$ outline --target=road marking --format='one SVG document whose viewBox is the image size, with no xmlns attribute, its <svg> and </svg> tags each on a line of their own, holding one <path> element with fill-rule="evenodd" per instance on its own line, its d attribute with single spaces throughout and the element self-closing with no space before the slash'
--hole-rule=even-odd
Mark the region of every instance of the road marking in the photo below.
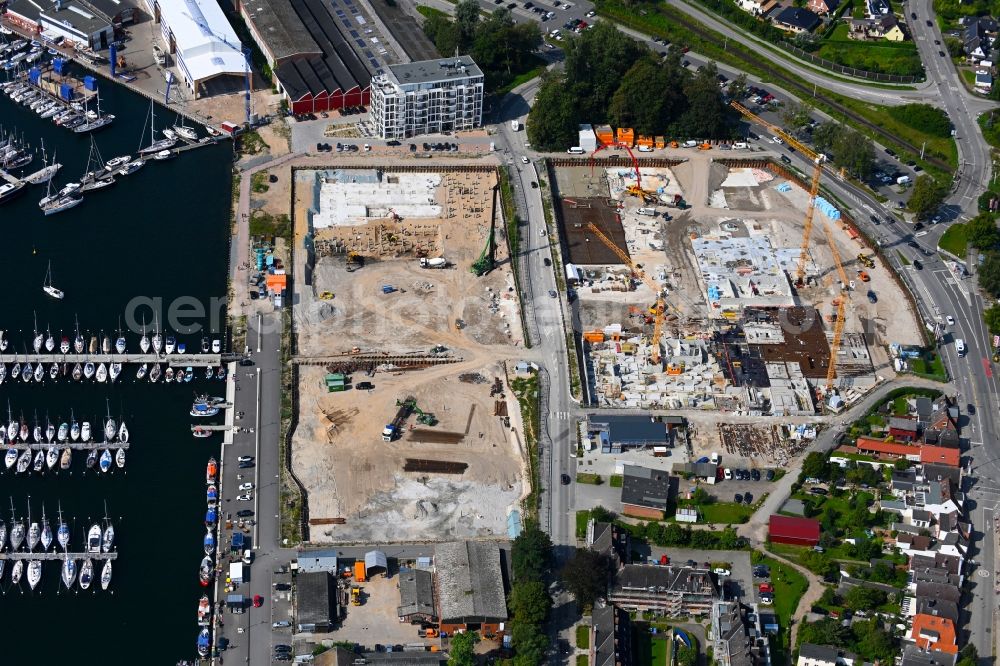
<svg viewBox="0 0 1000 666">
<path fill-rule="evenodd" d="M 981 359 L 984 368 L 985 374 L 987 378 L 992 378 L 992 374 L 991 363 L 990 359 L 984 357 Z"/>
<path fill-rule="evenodd" d="M 980 569 L 977 574 L 984 578 L 990 576 L 990 572 L 984 569 Z"/>
</svg>

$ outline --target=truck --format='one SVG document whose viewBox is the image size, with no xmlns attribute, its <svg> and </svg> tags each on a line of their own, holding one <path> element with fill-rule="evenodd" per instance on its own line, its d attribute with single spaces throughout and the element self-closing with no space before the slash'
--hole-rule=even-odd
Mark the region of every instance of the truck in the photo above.
<svg viewBox="0 0 1000 666">
<path fill-rule="evenodd" d="M 448 263 L 446 259 L 442 257 L 435 258 L 420 258 L 420 267 L 430 269 L 447 267 Z"/>
<path fill-rule="evenodd" d="M 511 127 L 513 131 L 518 131 L 521 129 L 521 125 L 519 120 L 511 120 Z"/>
<path fill-rule="evenodd" d="M 352 605 L 357 606 L 361 606 L 361 588 L 353 585 L 350 589 L 351 595 L 351 601 Z"/>
<path fill-rule="evenodd" d="M 655 208 L 641 207 L 636 209 L 636 213 L 639 215 L 655 217 L 657 215 Z"/>
<path fill-rule="evenodd" d="M 416 399 L 409 395 L 405 400 L 397 401 L 399 407 L 395 416 L 391 423 L 386 424 L 382 432 L 382 440 L 385 442 L 392 442 L 400 435 L 407 419 L 412 412 L 413 407 L 416 405 Z"/>
<path fill-rule="evenodd" d="M 391 285 L 382 285 L 381 290 L 383 294 L 388 294 L 392 293 L 396 291 L 396 288 Z"/>
</svg>

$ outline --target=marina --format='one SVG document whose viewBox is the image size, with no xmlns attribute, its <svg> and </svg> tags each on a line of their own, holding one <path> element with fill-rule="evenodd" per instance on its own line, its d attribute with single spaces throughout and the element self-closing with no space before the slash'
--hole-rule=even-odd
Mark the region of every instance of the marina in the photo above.
<svg viewBox="0 0 1000 666">
<path fill-rule="evenodd" d="M 52 182 L 51 195 L 105 164 L 116 183 L 106 188 L 111 196 L 84 190 L 85 203 L 48 217 L 38 205 L 47 187 L 29 188 L 28 180 L 44 167 L 35 151 L 34 163 L 5 169 L 0 186 L 23 183 L 17 196 L 2 200 L 3 216 L 22 223 L 10 228 L 5 249 L 6 270 L 23 277 L 24 288 L 7 292 L 3 300 L 6 348 L 0 351 L 0 366 L 7 370 L 1 389 L 29 421 L 73 421 L 64 405 L 72 405 L 78 420 L 87 414 L 94 427 L 93 439 L 103 440 L 102 422 L 92 416 L 110 410 L 135 429 L 140 446 L 132 449 L 129 442 L 14 442 L 15 450 L 36 454 L 52 447 L 73 450 L 73 473 L 60 475 L 58 483 L 42 482 L 39 474 L 4 474 L 4 489 L 18 497 L 30 496 L 34 521 L 39 500 L 52 509 L 58 501 L 78 515 L 100 516 L 104 500 L 119 509 L 114 528 L 127 527 L 115 540 L 117 551 L 94 552 L 79 542 L 82 521 L 72 522 L 73 543 L 47 551 L 2 553 L 4 603 L 8 613 L 28 617 L 73 617 L 55 642 L 42 622 L 25 628 L 23 642 L 6 649 L 5 658 L 12 663 L 38 662 L 38 645 L 45 645 L 45 663 L 80 660 L 79 647 L 103 632 L 114 631 L 116 651 L 134 655 L 148 650 L 148 567 L 141 557 L 118 557 L 118 552 L 137 553 L 166 533 L 178 554 L 156 569 L 157 581 L 171 591 L 157 603 L 158 651 L 166 664 L 194 656 L 211 635 L 195 640 L 194 619 L 204 593 L 194 569 L 203 557 L 206 531 L 205 458 L 217 454 L 222 436 L 190 446 L 192 421 L 213 420 L 191 418 L 192 394 L 225 395 L 217 372 L 233 357 L 220 351 L 200 353 L 200 336 L 221 340 L 229 349 L 224 317 L 232 147 L 215 145 L 207 136 L 190 143 L 179 133 L 169 157 L 200 148 L 196 170 L 187 160 L 139 158 L 138 150 L 149 143 L 149 101 L 101 78 L 101 107 L 112 111 L 116 120 L 93 136 L 97 144 L 92 156 L 89 137 L 56 126 L 42 114 L 28 107 L 0 94 L 0 127 L 14 128 L 35 147 L 45 146 L 50 161 L 63 163 L 61 183 Z M 146 310 L 146 322 L 165 321 L 172 302 L 185 297 L 203 305 L 199 333 L 181 335 L 160 330 L 163 343 L 176 336 L 174 353 L 140 351 L 138 327 L 128 330 L 125 353 L 114 351 L 118 321 L 137 297 L 163 302 Z M 59 351 L 64 333 L 74 343 L 74 311 L 108 331 L 112 348 L 105 351 L 101 334 L 96 351 L 90 349 L 91 333 L 83 350 Z M 98 383 L 98 366 L 89 382 L 70 381 L 75 364 L 97 366 L 127 365 L 115 382 Z M 109 451 L 111 473 L 98 487 L 82 469 L 87 453 Z M 150 386 L 150 374 L 157 365 L 162 373 L 195 370 L 191 384 L 180 390 Z M 38 365 L 43 364 L 44 392 L 10 376 L 14 364 L 32 365 L 32 380 Z M 150 252 L 142 247 L 153 237 L 173 238 L 175 247 L 168 252 Z M 172 111 L 156 106 L 157 130 L 181 124 Z M 105 566 L 114 563 L 114 575 L 107 594 L 101 594 Z M 41 347 L 34 352 L 33 310 L 41 323 Z M 127 475 L 117 467 L 115 451 L 128 451 Z M 44 321 L 63 323 L 48 335 Z M 113 162 L 118 156 L 132 156 L 127 163 Z M 19 576 L 13 586 L 13 569 L 20 564 Z M 138 371 L 148 364 L 143 380 L 137 380 Z M 47 337 L 54 338 L 54 349 L 46 349 Z M 118 172 L 133 165 L 127 178 Z M 53 364 L 58 381 L 50 381 Z M 212 383 L 204 376 L 212 368 Z"/>
</svg>

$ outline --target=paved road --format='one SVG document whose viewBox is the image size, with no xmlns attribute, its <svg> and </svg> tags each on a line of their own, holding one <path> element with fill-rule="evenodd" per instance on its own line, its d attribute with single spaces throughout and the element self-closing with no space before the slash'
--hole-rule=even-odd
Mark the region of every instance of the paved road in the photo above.
<svg viewBox="0 0 1000 666">
<path fill-rule="evenodd" d="M 234 433 L 233 442 L 225 447 L 222 486 L 222 512 L 235 518 L 236 510 L 253 508 L 257 521 L 248 534 L 255 559 L 250 567 L 249 581 L 235 591 L 250 598 L 256 595 L 264 596 L 264 604 L 260 609 L 250 608 L 242 615 L 224 613 L 224 626 L 218 634 L 229 639 L 231 646 L 224 656 L 233 663 L 270 664 L 273 643 L 271 626 L 273 619 L 287 619 L 287 613 L 275 614 L 272 597 L 272 572 L 294 556 L 294 550 L 279 548 L 277 512 L 279 492 L 278 481 L 278 449 L 280 390 L 280 315 L 249 316 L 247 341 L 254 366 L 236 366 L 237 391 L 234 410 L 244 414 L 236 423 L 243 431 Z M 240 483 L 254 482 L 254 502 L 243 502 L 235 500 Z M 252 469 L 239 469 L 237 462 L 238 456 L 254 456 L 256 464 Z M 231 538 L 227 532 L 221 540 L 227 548 Z M 221 557 L 221 561 L 228 570 L 227 560 Z"/>
</svg>

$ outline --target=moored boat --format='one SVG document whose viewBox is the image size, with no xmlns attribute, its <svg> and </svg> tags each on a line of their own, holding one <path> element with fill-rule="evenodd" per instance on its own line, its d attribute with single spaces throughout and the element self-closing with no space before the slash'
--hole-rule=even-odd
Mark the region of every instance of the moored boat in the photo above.
<svg viewBox="0 0 1000 666">
<path fill-rule="evenodd" d="M 100 582 L 102 590 L 107 590 L 110 584 L 112 576 L 112 561 L 109 559 L 104 562 L 102 569 Z"/>
<path fill-rule="evenodd" d="M 99 462 L 99 466 L 102 473 L 105 473 L 109 471 L 112 463 L 112 455 L 108 449 L 104 449 L 100 457 Z"/>
<path fill-rule="evenodd" d="M 82 567 L 81 567 L 79 579 L 79 585 L 82 590 L 88 590 L 93 579 L 94 569 L 93 561 L 88 557 L 84 562 Z"/>
</svg>

